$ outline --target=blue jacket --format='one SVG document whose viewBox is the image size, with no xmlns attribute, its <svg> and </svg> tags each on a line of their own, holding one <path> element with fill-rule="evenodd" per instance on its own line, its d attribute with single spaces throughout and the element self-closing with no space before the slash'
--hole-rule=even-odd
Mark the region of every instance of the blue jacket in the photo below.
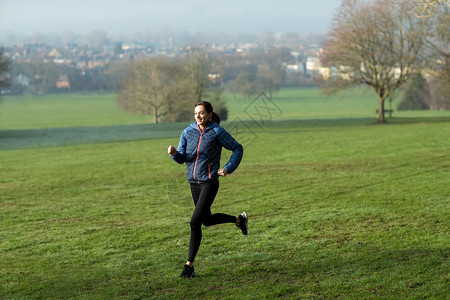
<svg viewBox="0 0 450 300">
<path fill-rule="evenodd" d="M 188 182 L 195 183 L 201 183 L 214 180 L 219 177 L 218 172 L 220 168 L 220 161 L 222 146 L 233 152 L 228 162 L 224 167 L 230 175 L 238 166 L 243 156 L 243 147 L 223 128 L 214 122 L 209 122 L 201 132 L 195 121 L 182 132 L 176 154 L 175 156 L 170 155 L 174 161 L 180 164 L 185 162 L 187 166 L 187 176 Z"/>
</svg>

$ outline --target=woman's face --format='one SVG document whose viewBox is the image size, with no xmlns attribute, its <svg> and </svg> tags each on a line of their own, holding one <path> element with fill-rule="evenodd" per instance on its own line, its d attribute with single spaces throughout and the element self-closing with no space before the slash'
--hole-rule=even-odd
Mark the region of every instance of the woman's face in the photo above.
<svg viewBox="0 0 450 300">
<path fill-rule="evenodd" d="M 195 107 L 194 113 L 194 117 L 196 121 L 198 126 L 205 126 L 207 122 L 211 119 L 212 115 L 212 113 L 207 113 L 203 105 L 199 105 Z"/>
</svg>

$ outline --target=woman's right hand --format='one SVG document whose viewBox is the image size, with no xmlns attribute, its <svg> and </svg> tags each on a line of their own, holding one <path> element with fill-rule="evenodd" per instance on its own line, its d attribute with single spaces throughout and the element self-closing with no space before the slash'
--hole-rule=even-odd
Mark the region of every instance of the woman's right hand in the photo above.
<svg viewBox="0 0 450 300">
<path fill-rule="evenodd" d="M 171 156 L 175 156 L 177 152 L 176 148 L 172 145 L 171 144 L 168 148 L 168 154 L 173 155 Z"/>
</svg>

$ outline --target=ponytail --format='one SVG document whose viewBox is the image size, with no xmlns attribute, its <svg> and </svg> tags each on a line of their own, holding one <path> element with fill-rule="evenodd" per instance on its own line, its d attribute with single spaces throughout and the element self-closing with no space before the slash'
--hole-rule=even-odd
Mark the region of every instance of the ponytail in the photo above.
<svg viewBox="0 0 450 300">
<path fill-rule="evenodd" d="M 218 124 L 220 124 L 220 119 L 219 115 L 215 112 L 214 113 L 213 109 L 212 104 L 206 101 L 202 101 L 195 104 L 195 107 L 200 105 L 204 107 L 207 112 L 208 113 L 212 113 L 211 121 L 215 122 Z"/>
<path fill-rule="evenodd" d="M 220 124 L 220 116 L 215 112 L 212 113 L 212 117 L 211 119 L 212 121 L 218 123 L 216 124 Z"/>
</svg>

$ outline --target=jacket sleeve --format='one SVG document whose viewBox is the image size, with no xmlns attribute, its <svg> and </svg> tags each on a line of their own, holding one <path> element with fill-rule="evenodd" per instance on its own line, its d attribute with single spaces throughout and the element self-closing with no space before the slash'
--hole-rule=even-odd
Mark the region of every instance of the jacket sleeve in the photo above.
<svg viewBox="0 0 450 300">
<path fill-rule="evenodd" d="M 227 149 L 228 150 L 232 151 L 232 154 L 229 160 L 225 165 L 224 167 L 230 175 L 237 167 L 238 167 L 242 159 L 243 155 L 243 149 L 242 145 L 237 142 L 226 130 L 221 127 L 220 127 L 217 133 L 218 138 L 223 147 Z"/>
<path fill-rule="evenodd" d="M 187 141 L 185 135 L 185 131 L 183 131 L 180 137 L 180 140 L 177 148 L 177 152 L 175 156 L 170 155 L 170 156 L 173 160 L 179 164 L 186 162 L 186 145 Z"/>
</svg>

